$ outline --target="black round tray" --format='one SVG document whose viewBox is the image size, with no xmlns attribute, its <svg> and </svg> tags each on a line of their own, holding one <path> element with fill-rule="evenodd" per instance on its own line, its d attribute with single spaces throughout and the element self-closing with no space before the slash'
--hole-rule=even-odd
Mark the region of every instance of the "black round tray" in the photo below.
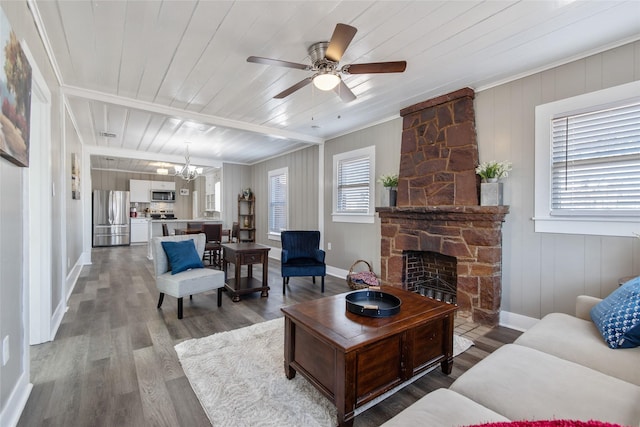
<svg viewBox="0 0 640 427">
<path fill-rule="evenodd" d="M 392 316 L 400 312 L 401 300 L 395 296 L 384 292 L 378 291 L 364 290 L 350 293 L 346 295 L 346 307 L 349 312 L 360 315 L 379 318 Z"/>
</svg>

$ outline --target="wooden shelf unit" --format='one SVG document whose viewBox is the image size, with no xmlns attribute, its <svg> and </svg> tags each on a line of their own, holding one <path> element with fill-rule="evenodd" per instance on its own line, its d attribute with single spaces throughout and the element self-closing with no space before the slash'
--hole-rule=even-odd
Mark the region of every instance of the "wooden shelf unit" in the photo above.
<svg viewBox="0 0 640 427">
<path fill-rule="evenodd" d="M 248 200 L 241 195 L 238 196 L 238 224 L 239 228 L 238 233 L 238 242 L 255 242 L 255 234 L 256 230 L 255 225 L 255 197 L 252 193 Z"/>
</svg>

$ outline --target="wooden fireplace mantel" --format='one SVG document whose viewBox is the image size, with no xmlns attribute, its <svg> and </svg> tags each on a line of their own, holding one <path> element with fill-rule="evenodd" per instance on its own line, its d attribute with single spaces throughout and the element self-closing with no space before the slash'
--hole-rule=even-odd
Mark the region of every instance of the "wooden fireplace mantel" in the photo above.
<svg viewBox="0 0 640 427">
<path fill-rule="evenodd" d="M 509 206 L 471 206 L 444 205 L 440 206 L 404 207 L 376 207 L 376 210 L 381 218 L 401 218 L 419 220 L 456 221 L 497 221 L 504 222 L 506 216 L 509 212 Z"/>
</svg>

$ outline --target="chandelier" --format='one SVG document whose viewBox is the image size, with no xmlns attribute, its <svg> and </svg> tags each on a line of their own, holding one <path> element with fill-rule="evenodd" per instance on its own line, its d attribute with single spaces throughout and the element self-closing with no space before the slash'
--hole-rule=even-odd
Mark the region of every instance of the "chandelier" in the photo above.
<svg viewBox="0 0 640 427">
<path fill-rule="evenodd" d="M 203 168 L 194 166 L 190 164 L 190 158 L 188 145 L 187 144 L 185 158 L 185 163 L 183 166 L 175 165 L 175 176 L 179 176 L 184 180 L 188 182 L 193 180 L 203 173 Z"/>
</svg>

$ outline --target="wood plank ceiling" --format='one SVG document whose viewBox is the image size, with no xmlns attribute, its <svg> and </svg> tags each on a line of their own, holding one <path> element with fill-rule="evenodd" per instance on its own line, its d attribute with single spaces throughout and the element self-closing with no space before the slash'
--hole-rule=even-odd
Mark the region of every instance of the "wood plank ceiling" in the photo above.
<svg viewBox="0 0 640 427">
<path fill-rule="evenodd" d="M 28 0 L 50 52 L 74 122 L 83 144 L 96 152 L 123 157 L 175 160 L 183 156 L 187 140 L 193 160 L 206 166 L 226 162 L 252 164 L 398 115 L 399 109 L 463 87 L 482 88 L 640 38 L 640 4 L 636 1 L 193 1 L 104 1 Z M 346 23 L 359 29 L 339 64 L 404 60 L 408 63 L 405 73 L 342 76 L 358 99 L 345 104 L 334 92 L 323 92 L 310 85 L 281 100 L 272 97 L 313 73 L 312 72 L 245 62 L 252 55 L 310 64 L 307 48 L 315 42 L 329 40 L 336 23 Z M 149 168 L 146 161 L 129 162 L 127 168 Z M 113 133 L 115 137 L 101 137 L 101 132 Z M 100 167 L 101 157 L 95 156 L 95 167 Z"/>
</svg>

